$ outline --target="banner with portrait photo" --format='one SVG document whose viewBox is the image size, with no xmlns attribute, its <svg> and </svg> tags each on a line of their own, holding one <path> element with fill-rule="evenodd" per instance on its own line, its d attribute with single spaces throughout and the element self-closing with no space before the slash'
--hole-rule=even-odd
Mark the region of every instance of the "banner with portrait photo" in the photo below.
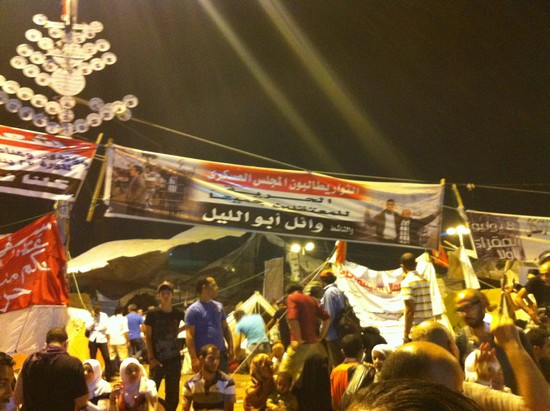
<svg viewBox="0 0 550 411">
<path fill-rule="evenodd" d="M 481 212 L 469 210 L 466 213 L 473 242 L 479 259 L 515 260 L 537 262 L 542 255 L 550 252 L 550 217 L 544 217 L 513 215 Z"/>
<path fill-rule="evenodd" d="M 96 150 L 96 144 L 68 138 L 49 135 L 0 125 L 0 192 L 56 200 L 74 201 L 86 176 Z"/>
<path fill-rule="evenodd" d="M 437 184 L 388 183 L 347 180 L 316 173 L 244 166 L 211 162 L 144 151 L 114 145 L 107 151 L 108 162 L 104 200 L 108 206 L 106 216 L 213 225 L 241 228 L 249 231 L 268 232 L 300 236 L 429 248 L 437 248 L 440 229 L 443 186 Z"/>
<path fill-rule="evenodd" d="M 18 310 L 33 305 L 66 305 L 68 301 L 68 287 L 65 277 L 66 257 L 54 214 L 52 213 L 39 219 L 20 230 L 0 239 L 0 313 Z"/>
</svg>

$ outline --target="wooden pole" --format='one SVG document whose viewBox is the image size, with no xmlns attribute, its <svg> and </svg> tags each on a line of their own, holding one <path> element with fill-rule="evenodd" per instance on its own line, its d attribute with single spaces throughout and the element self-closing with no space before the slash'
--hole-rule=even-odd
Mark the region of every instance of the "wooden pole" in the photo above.
<svg viewBox="0 0 550 411">
<path fill-rule="evenodd" d="M 102 184 L 105 176 L 107 164 L 107 150 L 111 147 L 113 142 L 111 138 L 108 141 L 106 153 L 105 157 L 104 157 L 98 178 L 90 205 L 88 212 L 86 221 L 89 222 L 92 220 L 95 208 L 101 189 Z M 100 141 L 103 135 L 101 133 L 97 140 Z"/>
</svg>

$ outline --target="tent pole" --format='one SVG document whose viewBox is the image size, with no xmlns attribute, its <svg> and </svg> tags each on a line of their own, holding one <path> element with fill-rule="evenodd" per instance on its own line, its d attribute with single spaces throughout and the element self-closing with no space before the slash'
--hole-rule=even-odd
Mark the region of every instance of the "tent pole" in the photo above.
<svg viewBox="0 0 550 411">
<path fill-rule="evenodd" d="M 103 181 L 105 176 L 107 163 L 107 156 L 105 156 L 101 167 L 100 172 L 90 204 L 88 212 L 86 221 L 89 222 L 92 220 L 95 208 L 100 192 Z M 113 141 L 110 139 L 108 140 L 107 149 L 111 147 Z M 100 141 L 103 135 L 101 133 L 97 140 Z"/>
</svg>

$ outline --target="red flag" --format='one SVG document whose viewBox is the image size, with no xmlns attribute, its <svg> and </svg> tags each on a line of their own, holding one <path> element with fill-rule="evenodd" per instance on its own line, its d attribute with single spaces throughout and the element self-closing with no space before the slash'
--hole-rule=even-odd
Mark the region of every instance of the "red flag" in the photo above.
<svg viewBox="0 0 550 411">
<path fill-rule="evenodd" d="M 335 259 L 334 263 L 337 264 L 343 265 L 345 263 L 346 259 L 347 247 L 347 243 L 344 241 L 340 240 L 336 242 L 336 246 Z"/>
<path fill-rule="evenodd" d="M 449 263 L 447 255 L 441 243 L 439 243 L 439 250 L 431 250 L 432 255 L 434 264 L 437 264 L 446 268 L 450 267 L 449 266 Z"/>
<path fill-rule="evenodd" d="M 65 278 L 66 258 L 59 231 L 53 212 L 41 218 L 17 232 L 0 239 L 0 313 L 17 310 L 33 305 L 66 305 L 68 301 L 68 286 Z"/>
</svg>

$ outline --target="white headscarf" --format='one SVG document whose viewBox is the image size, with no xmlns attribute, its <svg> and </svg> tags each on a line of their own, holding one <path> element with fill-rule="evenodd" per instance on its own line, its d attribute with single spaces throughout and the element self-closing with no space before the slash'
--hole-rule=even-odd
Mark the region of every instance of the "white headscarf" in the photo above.
<svg viewBox="0 0 550 411">
<path fill-rule="evenodd" d="M 93 381 L 87 383 L 88 386 L 89 396 L 90 399 L 98 396 L 102 394 L 111 392 L 111 388 L 110 384 L 106 381 L 102 379 L 102 371 L 100 363 L 95 359 L 88 359 L 83 362 L 83 364 L 88 364 L 91 366 L 94 376 Z"/>
<path fill-rule="evenodd" d="M 157 394 L 156 388 L 153 382 L 149 383 L 150 381 L 147 377 L 146 371 L 142 364 L 137 359 L 130 357 L 123 361 L 120 366 L 120 376 L 124 385 L 124 400 L 126 404 L 133 406 L 136 397 L 140 394 L 145 394 L 149 397 L 156 398 Z M 131 383 L 128 376 L 125 372 L 126 368 L 131 364 L 136 364 L 139 368 L 139 376 L 135 383 Z"/>
<path fill-rule="evenodd" d="M 394 352 L 394 348 L 387 344 L 379 344 L 374 346 L 371 352 L 371 356 L 374 356 L 374 353 L 377 352 L 382 353 L 386 359 Z"/>
</svg>

